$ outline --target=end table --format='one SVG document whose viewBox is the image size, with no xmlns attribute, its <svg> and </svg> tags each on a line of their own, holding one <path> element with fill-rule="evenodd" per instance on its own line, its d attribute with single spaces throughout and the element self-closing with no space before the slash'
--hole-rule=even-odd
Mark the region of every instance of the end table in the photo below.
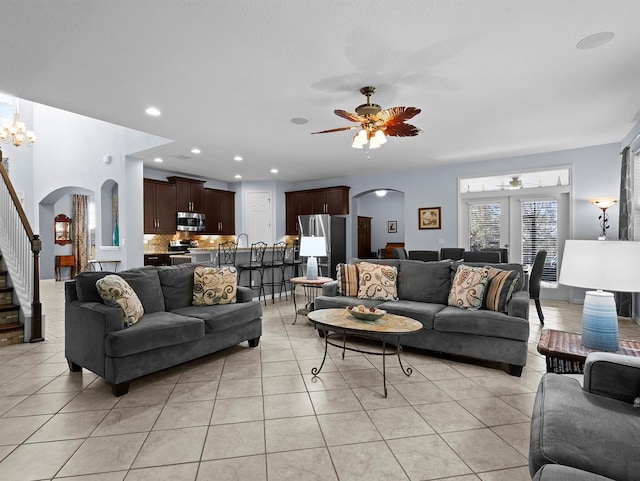
<svg viewBox="0 0 640 481">
<path fill-rule="evenodd" d="M 319 277 L 316 279 L 309 279 L 306 277 L 294 277 L 290 279 L 292 286 L 292 295 L 294 302 L 295 318 L 293 324 L 296 325 L 298 313 L 306 316 L 309 312 L 313 310 L 313 303 L 317 294 L 317 290 L 322 288 L 322 286 L 328 282 L 334 281 L 329 277 Z M 298 309 L 296 301 L 295 290 L 298 285 L 303 286 L 306 299 L 306 303 L 304 308 Z"/>
</svg>

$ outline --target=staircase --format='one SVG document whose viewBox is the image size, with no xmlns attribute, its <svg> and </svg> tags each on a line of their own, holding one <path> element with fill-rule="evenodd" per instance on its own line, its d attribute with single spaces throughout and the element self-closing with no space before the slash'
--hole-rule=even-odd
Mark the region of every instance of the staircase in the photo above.
<svg viewBox="0 0 640 481">
<path fill-rule="evenodd" d="M 0 342 L 0 347 L 7 345 L 20 343 L 24 342 L 24 330 L 23 326 L 19 321 L 19 314 L 20 306 L 13 303 L 13 287 L 9 287 L 7 282 L 8 274 L 6 270 L 0 270 Z M 0 255 L 0 269 L 2 269 L 2 258 Z"/>
</svg>

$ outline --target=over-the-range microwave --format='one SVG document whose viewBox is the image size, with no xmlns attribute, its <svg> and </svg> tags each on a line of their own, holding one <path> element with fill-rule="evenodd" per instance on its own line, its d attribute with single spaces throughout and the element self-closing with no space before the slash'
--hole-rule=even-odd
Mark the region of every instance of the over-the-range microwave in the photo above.
<svg viewBox="0 0 640 481">
<path fill-rule="evenodd" d="M 177 231 L 204 231 L 205 227 L 206 215 L 201 213 L 185 212 L 177 212 Z"/>
</svg>

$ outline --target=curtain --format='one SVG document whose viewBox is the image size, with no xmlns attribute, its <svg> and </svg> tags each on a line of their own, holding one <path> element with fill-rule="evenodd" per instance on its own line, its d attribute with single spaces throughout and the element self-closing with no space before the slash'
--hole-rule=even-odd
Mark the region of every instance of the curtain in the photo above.
<svg viewBox="0 0 640 481">
<path fill-rule="evenodd" d="M 75 256 L 76 272 L 80 272 L 89 270 L 89 240 L 88 217 L 88 196 L 72 194 L 72 237 L 73 255 Z"/>
<path fill-rule="evenodd" d="M 633 154 L 628 146 L 622 152 L 619 209 L 619 229 L 618 236 L 619 240 L 633 240 Z M 626 317 L 632 317 L 632 293 L 615 293 L 616 303 L 618 315 Z"/>
</svg>

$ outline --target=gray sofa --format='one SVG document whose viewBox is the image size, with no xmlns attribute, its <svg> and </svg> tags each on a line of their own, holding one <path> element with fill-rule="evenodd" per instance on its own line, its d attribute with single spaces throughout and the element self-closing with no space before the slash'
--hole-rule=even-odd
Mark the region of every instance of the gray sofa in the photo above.
<svg viewBox="0 0 640 481">
<path fill-rule="evenodd" d="M 484 310 L 468 310 L 446 305 L 452 280 L 459 263 L 449 261 L 429 262 L 396 259 L 388 260 L 379 259 L 366 261 L 394 266 L 398 269 L 397 288 L 399 300 L 386 302 L 339 295 L 337 281 L 323 285 L 323 295 L 315 298 L 314 309 L 338 308 L 362 304 L 368 307 L 374 306 L 392 313 L 419 320 L 425 327 L 416 333 L 401 338 L 403 345 L 427 350 L 508 364 L 510 375 L 520 376 L 526 363 L 529 332 L 529 296 L 521 264 L 463 263 L 472 266 L 490 265 L 500 269 L 518 271 L 520 276 L 506 313 Z"/>
<path fill-rule="evenodd" d="M 559 480 L 564 481 L 599 480 L 637 481 L 640 477 L 640 458 L 637 453 L 640 442 L 640 412 L 634 406 L 634 399 L 640 395 L 640 359 L 611 353 L 592 353 L 587 356 L 584 368 L 584 388 L 574 378 L 564 375 L 548 373 L 543 376 L 538 388 L 531 420 L 529 466 L 531 475 L 537 480 Z"/>
<path fill-rule="evenodd" d="M 194 263 L 167 267 L 147 267 L 118 272 L 131 286 L 138 296 L 144 308 L 144 314 L 138 322 L 129 327 L 125 327 L 121 308 L 105 306 L 96 288 L 96 281 L 110 273 L 106 272 L 84 272 L 65 284 L 65 353 L 71 372 L 85 368 L 97 374 L 111 384 L 115 396 L 127 394 L 130 380 L 248 341 L 251 347 L 257 346 L 262 332 L 262 308 L 260 302 L 252 300 L 252 291 L 248 288 L 237 286 L 236 303 L 198 307 L 192 305 Z"/>
</svg>

